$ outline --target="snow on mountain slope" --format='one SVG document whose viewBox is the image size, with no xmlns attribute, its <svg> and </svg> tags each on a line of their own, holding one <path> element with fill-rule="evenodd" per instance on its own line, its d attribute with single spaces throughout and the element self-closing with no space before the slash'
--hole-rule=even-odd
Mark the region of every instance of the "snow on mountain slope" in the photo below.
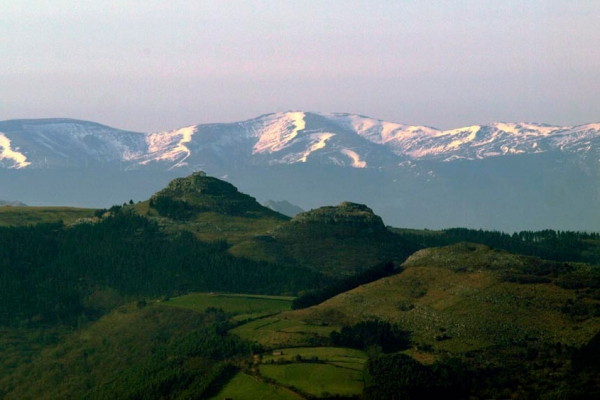
<svg viewBox="0 0 600 400">
<path fill-rule="evenodd" d="M 26 161 L 26 157 L 16 149 L 11 149 L 11 142 L 4 134 L 0 132 L 0 163 L 3 164 L 6 162 L 9 168 L 24 168 L 32 163 Z"/>
<path fill-rule="evenodd" d="M 572 152 L 585 152 L 592 148 L 592 141 L 600 141 L 600 124 L 564 127 L 530 123 L 493 123 L 481 126 L 473 126 L 443 131 L 428 127 L 396 124 L 350 114 L 331 114 L 326 116 L 341 126 L 345 126 L 374 143 L 386 145 L 400 157 L 411 159 L 439 159 L 449 161 L 459 159 L 481 159 L 489 157 L 511 154 L 538 153 L 553 150 Z"/>
<path fill-rule="evenodd" d="M 0 130 L 20 151 L 30 164 L 25 167 L 33 168 L 60 167 L 64 166 L 77 167 L 92 161 L 101 164 L 110 164 L 126 162 L 148 152 L 143 133 L 127 132 L 90 122 L 68 119 L 40 119 L 38 120 L 16 120 L 0 122 Z"/>
<path fill-rule="evenodd" d="M 66 119 L 17 120 L 0 121 L 0 168 L 17 168 L 76 167 L 93 162 L 103 165 L 115 165 L 127 169 L 142 169 L 152 166 L 164 169 L 189 168 L 194 169 L 207 163 L 266 165 L 304 163 L 332 164 L 359 168 L 396 166 L 408 160 L 426 160 L 451 161 L 461 159 L 480 159 L 512 154 L 526 154 L 558 151 L 586 157 L 597 152 L 600 147 L 600 123 L 577 126 L 562 127 L 531 123 L 496 123 L 466 127 L 444 131 L 425 126 L 410 126 L 357 115 L 337 113 L 329 114 L 292 111 L 264 115 L 250 120 L 234 123 L 197 125 L 164 132 L 144 133 L 128 132 L 90 122 Z"/>
<path fill-rule="evenodd" d="M 196 130 L 196 126 L 191 126 L 168 132 L 164 132 L 152 133 L 145 136 L 146 142 L 148 149 L 147 154 L 132 154 L 128 161 L 133 161 L 137 162 L 141 165 L 145 165 L 151 162 L 155 162 L 166 161 L 172 163 L 171 169 L 185 165 L 185 160 L 191 155 L 191 151 L 186 145 L 190 143 Z"/>
<path fill-rule="evenodd" d="M 291 112 L 289 113 L 277 114 L 264 118 L 264 124 L 253 129 L 253 137 L 258 137 L 258 142 L 253 146 L 253 154 L 268 153 L 275 153 L 285 148 L 293 142 L 298 137 L 298 132 L 304 130 L 306 126 L 304 119 L 305 114 L 300 112 Z"/>
</svg>

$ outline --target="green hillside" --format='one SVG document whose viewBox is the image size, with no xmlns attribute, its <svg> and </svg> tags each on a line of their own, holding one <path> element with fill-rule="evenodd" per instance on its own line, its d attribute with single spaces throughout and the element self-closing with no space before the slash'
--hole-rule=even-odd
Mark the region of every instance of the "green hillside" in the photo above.
<svg viewBox="0 0 600 400">
<path fill-rule="evenodd" d="M 202 398 L 217 390 L 210 386 L 225 376 L 231 376 L 254 352 L 252 345 L 224 332 L 227 322 L 226 316 L 217 310 L 200 313 L 179 308 L 151 306 L 142 307 L 128 306 L 118 309 L 90 325 L 66 337 L 57 344 L 48 346 L 28 363 L 19 365 L 11 374 L 0 377 L 0 397 L 7 399 L 54 399 L 67 398 L 110 399 L 159 399 L 167 397 L 174 399 L 189 399 Z"/>
<path fill-rule="evenodd" d="M 379 398 L 522 399 L 591 399 L 600 396 L 600 267 L 596 264 L 597 234 L 544 231 L 511 235 L 469 230 L 424 231 L 389 229 L 368 206 L 346 202 L 301 213 L 291 219 L 266 208 L 228 183 L 198 173 L 174 181 L 147 201 L 100 210 L 24 207 L 0 207 L 0 397 L 9 399 L 66 398 L 119 399 L 272 398 Z M 464 237 L 494 245 L 460 242 Z M 516 253 L 539 255 L 546 259 Z"/>
<path fill-rule="evenodd" d="M 421 247 L 392 233 L 385 227 L 380 217 L 376 215 L 366 206 L 348 202 L 344 202 L 337 206 L 327 206 L 299 214 L 290 221 L 279 225 L 265 234 L 237 244 L 230 249 L 233 254 L 285 264 L 303 265 L 334 276 L 344 276 L 365 270 L 379 263 L 392 260 L 400 264 L 411 254 Z"/>
<path fill-rule="evenodd" d="M 447 247 L 421 250 L 406 260 L 402 273 L 365 285 L 335 297 L 315 307 L 286 314 L 288 317 L 315 324 L 323 322 L 339 325 L 347 325 L 371 318 L 379 318 L 397 323 L 411 330 L 414 342 L 453 352 L 465 352 L 504 343 L 525 343 L 532 338 L 536 340 L 573 346 L 580 345 L 591 339 L 600 326 L 600 288 L 593 279 L 600 274 L 600 270 L 583 265 L 557 263 L 491 249 L 483 245 L 459 244 Z M 571 281 L 579 278 L 580 286 L 573 287 Z M 583 283 L 583 276 L 588 276 L 587 284 Z"/>
</svg>

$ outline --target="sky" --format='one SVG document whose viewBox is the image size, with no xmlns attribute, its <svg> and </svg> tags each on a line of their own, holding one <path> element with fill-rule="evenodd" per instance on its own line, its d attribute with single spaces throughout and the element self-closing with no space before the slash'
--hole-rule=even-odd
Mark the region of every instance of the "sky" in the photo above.
<svg viewBox="0 0 600 400">
<path fill-rule="evenodd" d="M 556 125 L 575 125 L 600 121 L 600 1 L 528 0 L 481 1 L 363 0 L 190 1 L 0 0 L 0 119 L 67 117 L 93 121 L 123 129 L 145 132 L 175 129 L 193 124 L 240 121 L 268 113 L 289 110 L 354 113 L 400 123 L 448 129 L 492 122 L 538 122 Z"/>
</svg>

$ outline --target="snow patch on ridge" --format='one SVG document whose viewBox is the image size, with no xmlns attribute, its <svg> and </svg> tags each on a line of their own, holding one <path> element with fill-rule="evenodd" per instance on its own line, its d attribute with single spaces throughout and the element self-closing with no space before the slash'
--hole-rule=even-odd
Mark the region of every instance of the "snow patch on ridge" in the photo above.
<svg viewBox="0 0 600 400">
<path fill-rule="evenodd" d="M 330 133 L 325 133 L 321 134 L 310 134 L 310 145 L 308 149 L 303 153 L 303 156 L 298 160 L 301 162 L 306 162 L 309 155 L 312 153 L 325 147 L 327 140 L 336 135 Z"/>
<path fill-rule="evenodd" d="M 11 142 L 5 134 L 0 132 L 0 150 L 2 150 L 0 153 L 0 161 L 7 159 L 13 160 L 16 165 L 10 168 L 20 169 L 26 167 L 32 163 L 28 162 L 26 156 L 18 151 L 18 148 L 14 150 L 11 147 Z"/>
<path fill-rule="evenodd" d="M 353 160 L 352 166 L 356 168 L 366 168 L 367 164 L 365 161 L 361 161 L 359 155 L 355 152 L 349 149 L 342 149 L 340 152 Z"/>
<path fill-rule="evenodd" d="M 305 129 L 306 124 L 304 119 L 306 114 L 302 112 L 289 112 L 282 114 L 276 114 L 265 123 L 264 129 L 259 136 L 259 141 L 254 145 L 253 154 L 266 153 L 273 153 L 281 150 L 287 147 L 297 137 L 299 132 Z"/>
<path fill-rule="evenodd" d="M 145 165 L 152 161 L 159 161 L 164 160 L 177 162 L 168 170 L 185 165 L 184 161 L 191 155 L 191 152 L 185 144 L 190 143 L 197 128 L 196 126 L 191 126 L 168 132 L 161 132 L 149 134 L 146 138 L 150 158 L 139 164 Z"/>
</svg>

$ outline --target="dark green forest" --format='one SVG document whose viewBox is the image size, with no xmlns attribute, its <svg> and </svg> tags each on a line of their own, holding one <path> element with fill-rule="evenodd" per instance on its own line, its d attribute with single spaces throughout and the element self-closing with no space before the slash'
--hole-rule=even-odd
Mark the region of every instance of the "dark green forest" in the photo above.
<svg viewBox="0 0 600 400">
<path fill-rule="evenodd" d="M 0 324 L 17 324 L 22 322 L 71 323 L 81 317 L 96 318 L 120 304 L 134 299 L 176 295 L 193 291 L 217 291 L 266 294 L 295 294 L 299 291 L 326 285 L 331 280 L 317 272 L 299 267 L 288 267 L 234 257 L 227 253 L 227 244 L 223 242 L 208 243 L 197 240 L 191 232 L 183 231 L 173 236 L 162 233 L 156 223 L 130 212 L 120 211 L 93 224 L 83 223 L 68 227 L 61 224 L 43 224 L 26 227 L 0 227 Z"/>
<path fill-rule="evenodd" d="M 491 247 L 506 250 L 512 253 L 534 256 L 547 260 L 560 261 L 583 262 L 593 264 L 600 264 L 600 233 L 586 232 L 545 230 L 539 231 L 523 231 L 510 234 L 498 231 L 490 231 L 461 228 L 454 228 L 437 231 L 419 231 L 391 228 L 393 232 L 424 247 L 432 247 L 443 246 L 460 242 L 471 242 L 484 244 Z"/>
</svg>

